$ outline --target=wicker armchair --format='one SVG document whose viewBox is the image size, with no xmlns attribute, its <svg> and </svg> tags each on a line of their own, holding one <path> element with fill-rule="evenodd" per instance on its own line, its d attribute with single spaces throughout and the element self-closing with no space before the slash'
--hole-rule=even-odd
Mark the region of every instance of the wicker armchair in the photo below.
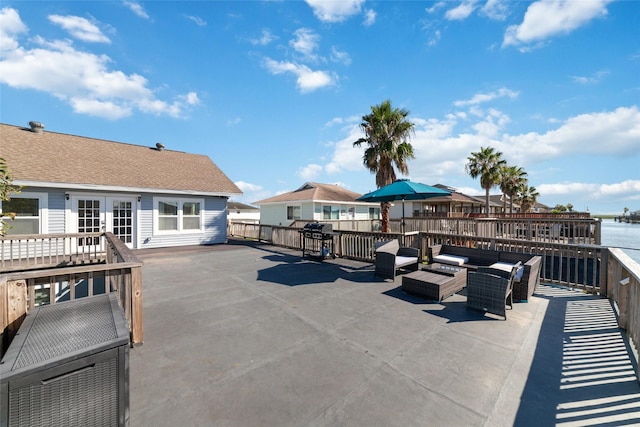
<svg viewBox="0 0 640 427">
<path fill-rule="evenodd" d="M 413 271 L 418 270 L 419 253 L 419 249 L 408 247 L 400 247 L 398 240 L 377 243 L 375 247 L 375 270 L 374 275 L 382 278 L 395 280 L 398 269 L 405 269 Z"/>
<path fill-rule="evenodd" d="M 500 272 L 492 273 L 480 271 L 468 271 L 467 282 L 467 308 L 491 313 L 502 316 L 506 319 L 506 310 L 507 304 L 513 310 L 513 281 L 519 264 L 508 274 L 508 277 L 504 277 Z"/>
</svg>

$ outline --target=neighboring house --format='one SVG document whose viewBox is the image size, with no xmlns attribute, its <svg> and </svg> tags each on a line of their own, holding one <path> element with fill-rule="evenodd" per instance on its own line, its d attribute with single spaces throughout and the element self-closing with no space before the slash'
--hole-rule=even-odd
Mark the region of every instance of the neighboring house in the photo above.
<svg viewBox="0 0 640 427">
<path fill-rule="evenodd" d="M 227 206 L 227 216 L 229 221 L 237 222 L 250 223 L 259 223 L 260 219 L 260 209 L 254 206 L 249 205 L 237 202 L 228 201 Z"/>
<path fill-rule="evenodd" d="M 550 213 L 552 209 L 548 206 L 538 202 L 536 202 L 534 206 L 531 208 L 530 212 L 537 213 Z"/>
<path fill-rule="evenodd" d="M 260 206 L 260 223 L 266 225 L 277 225 L 288 226 L 296 220 L 309 221 L 338 220 L 359 220 L 380 219 L 380 203 L 372 203 L 362 202 L 355 200 L 362 195 L 335 185 L 307 182 L 296 190 L 256 202 L 254 203 Z"/>
<path fill-rule="evenodd" d="M 441 196 L 408 202 L 405 202 L 405 217 L 463 217 L 473 213 L 479 213 L 484 206 L 484 201 L 481 202 L 474 197 L 458 192 L 456 188 L 440 184 L 435 184 L 434 187 L 446 190 L 452 193 L 447 196 Z M 400 202 L 396 202 L 394 207 L 391 210 L 391 218 L 400 218 L 402 210 Z"/>
<path fill-rule="evenodd" d="M 21 193 L 11 196 L 11 201 L 0 203 L 0 208 L 5 212 L 18 212 L 9 234 L 32 234 L 77 233 L 111 231 L 133 249 L 199 244 L 223 243 L 227 241 L 227 198 L 243 194 L 236 185 L 206 156 L 165 149 L 159 142 L 154 147 L 135 145 L 45 131 L 40 123 L 30 122 L 31 128 L 0 124 L 0 152 L 13 176 L 13 183 L 22 186 Z"/>
</svg>

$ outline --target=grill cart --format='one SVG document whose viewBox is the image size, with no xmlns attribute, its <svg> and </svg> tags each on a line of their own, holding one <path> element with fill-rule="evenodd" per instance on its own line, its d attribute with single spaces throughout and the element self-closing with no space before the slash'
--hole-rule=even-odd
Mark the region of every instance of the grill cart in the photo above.
<svg viewBox="0 0 640 427">
<path fill-rule="evenodd" d="M 300 232 L 302 252 L 302 257 L 309 256 L 318 258 L 322 260 L 328 257 L 331 257 L 335 259 L 335 249 L 334 236 L 337 235 L 333 232 L 331 224 L 313 223 L 307 223 Z"/>
</svg>

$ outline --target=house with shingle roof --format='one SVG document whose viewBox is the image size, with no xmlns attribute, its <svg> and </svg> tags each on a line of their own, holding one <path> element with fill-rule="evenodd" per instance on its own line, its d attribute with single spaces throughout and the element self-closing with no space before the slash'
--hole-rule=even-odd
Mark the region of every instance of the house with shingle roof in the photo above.
<svg viewBox="0 0 640 427">
<path fill-rule="evenodd" d="M 287 226 L 297 220 L 306 221 L 349 220 L 359 220 L 380 219 L 380 204 L 357 201 L 361 194 L 348 190 L 337 185 L 308 182 L 295 190 L 269 198 L 254 203 L 260 206 L 260 223 L 267 225 L 278 225 Z"/>
<path fill-rule="evenodd" d="M 228 220 L 233 222 L 254 223 L 259 223 L 260 217 L 260 209 L 254 206 L 238 202 L 228 201 L 227 206 L 228 216 Z"/>
<path fill-rule="evenodd" d="M 0 157 L 4 158 L 13 178 L 13 183 L 22 187 L 21 191 L 0 205 L 3 212 L 17 212 L 16 219 L 10 223 L 9 234 L 46 234 L 61 233 L 112 232 L 133 249 L 227 242 L 227 198 L 243 194 L 240 190 L 208 156 L 167 149 L 161 144 L 150 147 L 46 131 L 40 123 L 30 122 L 31 128 L 0 124 Z"/>
</svg>

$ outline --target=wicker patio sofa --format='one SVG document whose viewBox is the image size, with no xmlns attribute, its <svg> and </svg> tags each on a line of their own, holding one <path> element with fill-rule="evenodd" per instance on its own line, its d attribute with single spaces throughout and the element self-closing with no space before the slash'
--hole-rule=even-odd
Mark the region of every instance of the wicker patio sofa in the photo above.
<svg viewBox="0 0 640 427">
<path fill-rule="evenodd" d="M 513 287 L 513 301 L 526 302 L 533 294 L 540 280 L 540 271 L 543 257 L 531 254 L 456 246 L 443 244 L 429 247 L 428 252 L 429 262 L 437 262 L 457 265 L 467 268 L 469 272 L 478 270 L 478 267 L 492 267 L 509 271 L 512 265 L 521 262 L 522 268 L 514 280 Z"/>
<path fill-rule="evenodd" d="M 375 267 L 374 276 L 380 277 L 384 279 L 390 279 L 394 280 L 399 269 L 403 269 L 409 271 L 415 271 L 418 269 L 419 257 L 419 251 L 417 248 L 405 247 L 400 247 L 398 240 L 389 241 L 376 243 L 375 248 Z"/>
<path fill-rule="evenodd" d="M 507 305 L 513 310 L 513 292 L 514 278 L 521 263 L 516 263 L 510 272 L 499 272 L 499 274 L 489 273 L 492 269 L 488 267 L 481 267 L 476 271 L 469 271 L 467 279 L 467 308 L 491 313 L 502 316 L 506 319 L 506 309 Z"/>
</svg>

